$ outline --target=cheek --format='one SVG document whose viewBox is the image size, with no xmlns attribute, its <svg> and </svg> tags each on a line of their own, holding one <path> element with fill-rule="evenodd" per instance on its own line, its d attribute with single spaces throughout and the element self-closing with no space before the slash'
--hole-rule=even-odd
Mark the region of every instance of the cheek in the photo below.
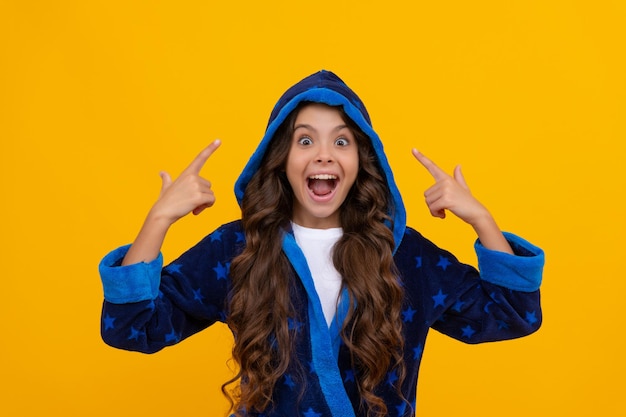
<svg viewBox="0 0 626 417">
<path fill-rule="evenodd" d="M 302 181 L 303 167 L 302 163 L 295 158 L 290 158 L 287 162 L 285 166 L 286 175 L 289 182 L 292 187 L 293 188 L 296 183 L 300 183 Z"/>
<path fill-rule="evenodd" d="M 359 162 L 359 158 L 357 153 L 356 153 L 350 157 L 349 160 L 346 165 L 348 167 L 349 173 L 348 175 L 353 178 L 355 178 L 358 174 L 360 165 Z"/>
<path fill-rule="evenodd" d="M 286 173 L 286 175 L 288 182 L 292 189 L 293 189 L 295 184 L 294 184 L 296 180 L 296 176 L 294 172 L 292 172 L 294 171 L 289 169 L 289 166 L 287 166 Z"/>
</svg>

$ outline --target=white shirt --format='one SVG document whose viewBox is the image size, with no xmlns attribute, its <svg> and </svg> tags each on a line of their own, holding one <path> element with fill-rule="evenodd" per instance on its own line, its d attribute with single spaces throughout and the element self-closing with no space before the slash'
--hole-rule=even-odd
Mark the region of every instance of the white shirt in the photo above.
<svg viewBox="0 0 626 417">
<path fill-rule="evenodd" d="M 337 309 L 338 299 L 342 284 L 342 278 L 338 271 L 336 270 L 332 261 L 332 251 L 333 247 L 343 234 L 342 228 L 320 229 L 306 228 L 292 223 L 293 232 L 297 243 L 303 252 L 310 270 L 314 283 L 315 288 L 320 300 L 327 325 L 330 326 Z"/>
</svg>

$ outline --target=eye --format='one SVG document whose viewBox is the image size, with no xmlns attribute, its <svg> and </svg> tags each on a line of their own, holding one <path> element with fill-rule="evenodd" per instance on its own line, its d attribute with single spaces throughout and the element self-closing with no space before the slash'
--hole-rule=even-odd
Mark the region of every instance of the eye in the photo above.
<svg viewBox="0 0 626 417">
<path fill-rule="evenodd" d="M 311 138 L 307 136 L 303 136 L 298 139 L 298 144 L 308 146 L 306 145 L 310 145 L 313 143 Z"/>
<path fill-rule="evenodd" d="M 336 139 L 335 144 L 338 146 L 345 147 L 343 146 L 348 146 L 350 142 L 349 141 L 349 140 L 343 137 L 339 137 L 341 138 Z"/>
</svg>

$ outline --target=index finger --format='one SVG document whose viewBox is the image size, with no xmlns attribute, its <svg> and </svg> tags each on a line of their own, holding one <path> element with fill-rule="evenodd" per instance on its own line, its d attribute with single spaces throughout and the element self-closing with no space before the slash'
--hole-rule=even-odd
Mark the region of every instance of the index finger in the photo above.
<svg viewBox="0 0 626 417">
<path fill-rule="evenodd" d="M 443 179 L 449 176 L 447 173 L 440 168 L 432 161 L 416 149 L 412 149 L 412 153 L 417 160 L 424 166 L 436 181 Z"/>
<path fill-rule="evenodd" d="M 193 174 L 198 175 L 208 159 L 220 145 L 221 141 L 218 139 L 216 139 L 198 154 L 194 159 L 187 167 L 182 173 L 189 174 Z"/>
</svg>

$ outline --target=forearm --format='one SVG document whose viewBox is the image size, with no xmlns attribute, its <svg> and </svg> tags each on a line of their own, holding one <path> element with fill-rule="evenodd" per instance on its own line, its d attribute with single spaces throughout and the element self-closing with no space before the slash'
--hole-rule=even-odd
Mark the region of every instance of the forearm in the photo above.
<svg viewBox="0 0 626 417">
<path fill-rule="evenodd" d="M 132 245 L 128 251 L 122 262 L 122 266 L 143 262 L 150 262 L 157 258 L 160 252 L 166 235 L 171 224 L 166 220 L 155 215 L 151 212 L 147 217 L 140 231 Z"/>
<path fill-rule="evenodd" d="M 472 223 L 472 226 L 477 234 L 480 241 L 483 246 L 488 249 L 505 253 L 514 254 L 513 250 L 495 221 L 492 215 L 488 213 L 478 220 Z"/>
</svg>

